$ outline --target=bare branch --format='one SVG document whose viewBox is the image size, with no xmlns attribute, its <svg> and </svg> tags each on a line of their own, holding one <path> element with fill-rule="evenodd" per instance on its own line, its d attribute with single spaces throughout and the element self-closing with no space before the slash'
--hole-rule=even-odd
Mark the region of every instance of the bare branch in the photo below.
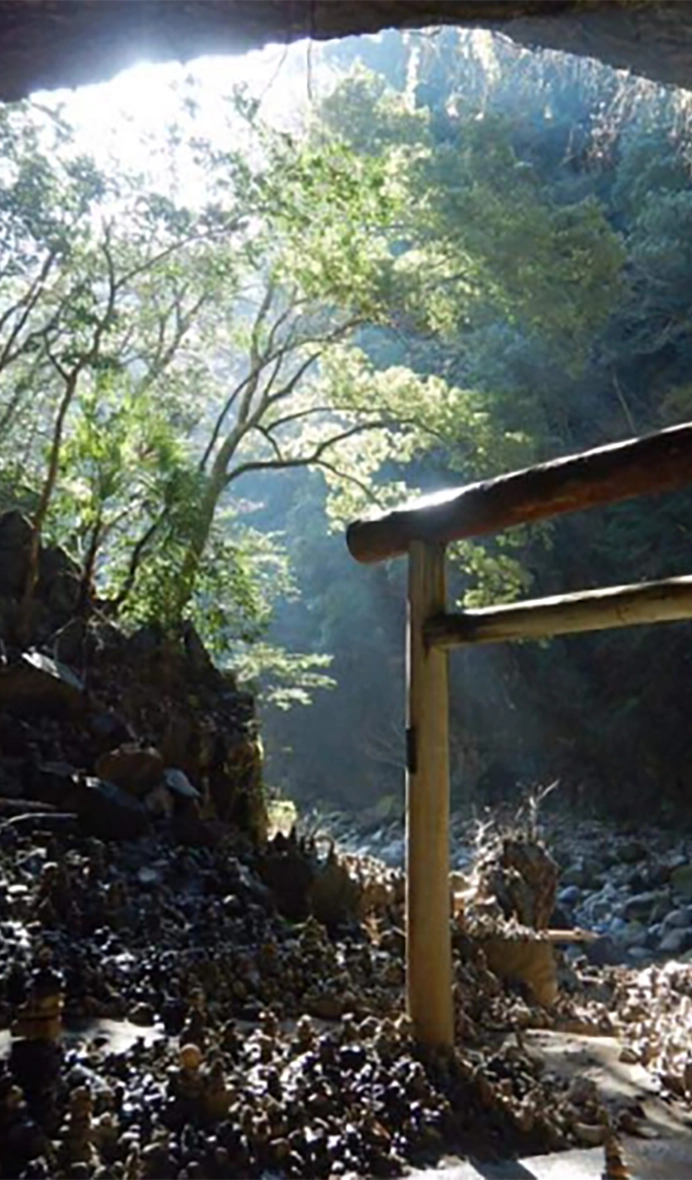
<svg viewBox="0 0 692 1180">
<path fill-rule="evenodd" d="M 278 390 L 275 393 L 267 392 L 263 408 L 263 410 L 290 396 L 294 392 L 296 387 L 307 371 L 319 358 L 322 354 L 322 350 L 309 355 L 302 363 L 287 382 Z"/>
<path fill-rule="evenodd" d="M 150 362 L 148 371 L 138 384 L 137 389 L 141 393 L 148 389 L 162 374 L 170 365 L 174 359 L 184 338 L 189 330 L 195 317 L 208 297 L 208 293 L 204 292 L 194 302 L 183 315 L 180 311 L 180 304 L 176 300 L 175 309 L 176 327 L 168 344 L 164 350 L 165 322 L 159 334 L 159 338 L 154 359 Z"/>
<path fill-rule="evenodd" d="M 320 468 L 330 471 L 339 478 L 350 483 L 359 488 L 366 496 L 374 506 L 381 507 L 381 501 L 369 486 L 357 477 L 349 473 L 341 471 L 333 464 L 323 458 L 319 462 Z"/>
<path fill-rule="evenodd" d="M 281 352 L 274 361 L 271 371 L 264 384 L 262 399 L 253 416 L 256 421 L 266 412 L 268 403 L 266 399 L 270 394 L 280 373 L 287 355 Z"/>
<path fill-rule="evenodd" d="M 335 414 L 335 407 L 332 405 L 318 405 L 307 408 L 285 415 L 268 424 L 266 428 L 269 431 L 273 431 L 291 423 L 313 416 L 324 414 Z M 354 412 L 350 410 L 341 412 Z"/>
<path fill-rule="evenodd" d="M 380 428 L 387 428 L 391 423 L 383 422 L 359 423 L 319 443 L 314 449 L 311 454 L 300 457 L 270 460 L 263 460 L 249 461 L 242 464 L 226 476 L 225 486 L 251 471 L 295 468 L 319 465 L 323 455 L 328 449 L 360 433 Z"/>
<path fill-rule="evenodd" d="M 276 319 L 270 331 L 265 352 L 271 354 L 273 351 L 277 334 L 280 329 L 295 312 L 298 307 L 305 301 L 298 298 L 294 291 L 289 294 L 286 308 Z"/>
<path fill-rule="evenodd" d="M 252 377 L 246 384 L 238 414 L 239 423 L 245 423 L 249 419 L 253 398 L 259 386 L 261 374 L 266 365 L 266 349 L 263 355 L 259 350 L 259 336 L 262 325 L 269 311 L 275 291 L 274 283 L 270 281 L 267 285 L 264 297 L 257 312 L 251 333 L 250 352 L 249 360 Z"/>
<path fill-rule="evenodd" d="M 176 253 L 193 245 L 216 240 L 236 231 L 244 226 L 246 222 L 244 217 L 238 217 L 223 227 L 208 230 L 204 232 L 190 235 L 182 240 L 177 240 L 128 271 L 124 272 L 118 281 L 119 288 L 125 285 L 134 278 L 148 270 L 152 270 L 162 262 Z"/>
<path fill-rule="evenodd" d="M 142 535 L 134 546 L 130 554 L 127 573 L 122 586 L 112 603 L 115 610 L 120 609 L 128 598 L 133 588 L 138 570 L 148 546 L 165 520 L 168 513 L 168 505 L 166 505 Z"/>
<path fill-rule="evenodd" d="M 4 329 L 8 321 L 14 313 L 23 308 L 20 315 L 13 325 L 0 353 L 0 370 L 4 369 L 23 349 L 18 349 L 13 352 L 13 347 L 26 324 L 42 293 L 45 281 L 57 256 L 57 250 L 52 250 L 47 255 L 37 276 L 23 297 L 0 317 L 0 330 Z"/>
<path fill-rule="evenodd" d="M 70 373 L 64 368 L 53 354 L 49 347 L 46 347 L 46 354 L 50 362 L 64 382 L 68 382 Z"/>
<path fill-rule="evenodd" d="M 278 442 L 271 433 L 270 430 L 259 424 L 258 424 L 253 428 L 256 430 L 262 435 L 269 444 L 273 450 L 277 460 L 283 463 L 284 457 Z"/>
<path fill-rule="evenodd" d="M 223 428 L 224 422 L 236 401 L 249 381 L 253 380 L 256 375 L 250 372 L 240 383 L 235 386 L 218 415 L 211 435 L 198 466 L 200 472 L 205 470 Z"/>
</svg>

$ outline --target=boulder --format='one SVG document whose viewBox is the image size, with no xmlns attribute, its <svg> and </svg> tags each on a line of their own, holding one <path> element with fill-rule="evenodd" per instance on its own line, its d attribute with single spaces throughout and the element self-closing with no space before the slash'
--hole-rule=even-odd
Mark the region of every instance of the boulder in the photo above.
<svg viewBox="0 0 692 1180">
<path fill-rule="evenodd" d="M 629 898 L 623 907 L 623 916 L 629 921 L 640 919 L 646 921 L 656 920 L 662 918 L 669 908 L 670 902 L 669 893 L 665 890 L 652 890 L 637 894 Z"/>
<path fill-rule="evenodd" d="M 0 703 L 28 713 L 47 713 L 56 715 L 75 714 L 84 710 L 86 703 L 86 693 L 84 683 L 67 665 L 36 651 L 24 652 L 19 660 L 0 670 Z"/>
<path fill-rule="evenodd" d="M 88 626 L 85 620 L 78 618 L 73 618 L 59 629 L 54 635 L 51 643 L 52 653 L 57 660 L 71 664 L 83 665 L 86 655 Z"/>
<path fill-rule="evenodd" d="M 20 604 L 18 598 L 4 594 L 0 594 L 0 635 L 5 640 L 11 642 L 15 642 L 18 632 L 20 617 Z M 7 663 L 3 652 L 3 664 Z"/>
<path fill-rule="evenodd" d="M 164 761 L 159 751 L 152 747 L 141 748 L 134 743 L 127 743 L 100 756 L 95 765 L 96 774 L 102 779 L 112 783 L 138 798 L 142 798 L 160 782 L 164 771 Z"/>
<path fill-rule="evenodd" d="M 627 957 L 630 962 L 634 964 L 643 964 L 651 960 L 651 952 L 644 946 L 636 945 L 627 949 Z"/>
<path fill-rule="evenodd" d="M 682 896 L 685 900 L 692 901 L 692 864 L 685 864 L 677 867 L 673 870 L 670 876 L 670 883 L 675 892 Z"/>
<path fill-rule="evenodd" d="M 77 781 L 70 797 L 70 808 L 78 815 L 81 825 L 90 835 L 103 839 L 127 840 L 136 839 L 147 832 L 149 825 L 149 818 L 146 810 L 140 802 L 118 786 L 95 777 L 87 777 Z"/>
<path fill-rule="evenodd" d="M 49 585 L 41 595 L 50 611 L 57 616 L 70 616 L 78 607 L 82 589 L 80 578 L 72 573 L 64 571 L 55 576 Z M 39 583 L 39 593 L 41 593 L 41 587 Z"/>
<path fill-rule="evenodd" d="M 661 953 L 676 956 L 692 949 L 692 930 L 684 928 L 674 928 L 665 933 L 661 940 L 658 948 Z"/>
<path fill-rule="evenodd" d="M 646 946 L 653 950 L 657 948 L 661 940 L 664 936 L 666 932 L 663 927 L 662 923 L 656 923 L 648 928 L 647 935 Z"/>
<path fill-rule="evenodd" d="M 582 919 L 591 924 L 607 922 L 612 918 L 616 905 L 616 895 L 612 892 L 608 891 L 606 886 L 606 890 L 601 891 L 586 898 L 581 907 Z"/>
<path fill-rule="evenodd" d="M 647 858 L 647 850 L 646 846 L 642 841 L 634 839 L 630 839 L 623 842 L 619 847 L 616 854 L 619 861 L 624 864 L 635 864 Z"/>
<path fill-rule="evenodd" d="M 48 588 L 57 579 L 64 575 L 68 575 L 75 578 L 79 578 L 79 567 L 60 546 L 43 546 L 40 551 L 39 564 L 39 590 L 43 587 Z"/>
<path fill-rule="evenodd" d="M 686 928 L 692 926 L 692 906 L 687 906 L 670 911 L 664 918 L 662 923 L 663 931 L 667 933 L 669 929 Z"/>
<path fill-rule="evenodd" d="M 164 772 L 164 782 L 169 791 L 184 798 L 195 799 L 200 799 L 202 794 L 194 787 L 185 773 L 181 770 L 177 768 L 167 768 Z"/>
<path fill-rule="evenodd" d="M 162 782 L 145 796 L 144 801 L 144 805 L 147 811 L 153 816 L 163 817 L 165 819 L 172 819 L 174 812 L 174 804 L 170 792 Z"/>
<path fill-rule="evenodd" d="M 611 936 L 603 936 L 585 945 L 585 955 L 589 962 L 595 966 L 606 966 L 619 964 L 622 960 L 622 955 L 615 942 Z"/>
<path fill-rule="evenodd" d="M 46 606 L 55 621 L 69 619 L 78 608 L 82 592 L 82 579 L 79 567 L 66 552 L 57 545 L 48 545 L 41 549 L 39 560 L 38 583 L 36 590 L 37 595 Z"/>
<path fill-rule="evenodd" d="M 97 745 L 104 753 L 110 751 L 119 746 L 132 741 L 135 735 L 131 727 L 123 716 L 112 709 L 106 709 L 101 712 L 95 713 L 89 718 L 89 727 Z"/>
<path fill-rule="evenodd" d="M 658 862 L 649 866 L 647 872 L 648 885 L 652 888 L 658 888 L 669 884 L 672 870 L 672 866 L 664 862 Z"/>
<path fill-rule="evenodd" d="M 78 776 L 75 767 L 66 762 L 48 762 L 31 769 L 28 786 L 32 797 L 46 804 L 59 808 L 65 806 L 75 788 Z"/>
<path fill-rule="evenodd" d="M 18 597 L 22 593 L 27 575 L 29 549 L 33 531 L 30 521 L 16 508 L 0 514 L 0 594 Z"/>
<path fill-rule="evenodd" d="M 578 860 L 567 866 L 562 872 L 560 877 L 563 887 L 568 887 L 575 886 L 581 889 L 585 887 L 587 878 L 587 874 L 583 860 Z"/>
<path fill-rule="evenodd" d="M 172 831 L 174 839 L 185 846 L 195 848 L 216 848 L 223 842 L 226 832 L 225 826 L 218 821 L 211 818 L 203 819 L 200 814 L 199 803 L 194 800 L 184 800 L 182 809 L 174 808 L 172 819 Z"/>
<path fill-rule="evenodd" d="M 646 943 L 648 932 L 647 927 L 638 921 L 630 921 L 624 929 L 618 933 L 618 939 L 627 949 L 636 946 L 642 946 Z"/>
</svg>

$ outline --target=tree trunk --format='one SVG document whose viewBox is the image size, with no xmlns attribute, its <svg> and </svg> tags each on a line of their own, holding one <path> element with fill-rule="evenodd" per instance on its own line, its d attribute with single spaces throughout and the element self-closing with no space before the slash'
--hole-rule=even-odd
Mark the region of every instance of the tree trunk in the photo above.
<svg viewBox="0 0 692 1180">
<path fill-rule="evenodd" d="M 79 608 L 80 613 L 86 611 L 90 598 L 97 556 L 103 535 L 103 522 L 101 513 L 99 510 L 92 532 L 80 579 Z"/>
<path fill-rule="evenodd" d="M 33 519 L 33 533 L 30 546 L 27 572 L 20 610 L 19 622 L 20 636 L 23 642 L 28 642 L 30 638 L 34 597 L 39 575 L 39 562 L 42 534 L 55 487 L 58 472 L 63 431 L 65 420 L 77 388 L 80 370 L 77 368 L 65 376 L 65 387 L 53 429 L 53 434 L 47 472 L 37 509 Z"/>
<path fill-rule="evenodd" d="M 208 543 L 218 503 L 226 485 L 225 468 L 215 465 L 211 473 L 194 525 L 191 530 L 186 552 L 180 570 L 176 608 L 176 621 L 181 623 L 185 609 L 189 604 L 195 589 L 200 563 Z"/>
</svg>

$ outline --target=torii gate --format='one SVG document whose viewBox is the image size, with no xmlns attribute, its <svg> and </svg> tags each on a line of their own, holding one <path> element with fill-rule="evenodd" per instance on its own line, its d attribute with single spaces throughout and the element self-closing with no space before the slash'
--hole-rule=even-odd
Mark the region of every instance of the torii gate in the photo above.
<svg viewBox="0 0 692 1180">
<path fill-rule="evenodd" d="M 617 502 L 634 496 L 675 490 L 692 483 L 692 422 L 657 433 L 575 455 L 489 480 L 436 494 L 370 520 L 352 522 L 347 531 L 347 545 L 354 559 L 371 563 L 408 553 L 406 852 L 406 1005 L 420 1043 L 450 1047 L 454 1040 L 449 879 L 449 830 L 448 649 L 459 645 L 517 640 L 692 618 L 692 577 L 605 588 L 451 614 L 446 611 L 445 551 L 447 543 L 570 512 Z"/>
</svg>

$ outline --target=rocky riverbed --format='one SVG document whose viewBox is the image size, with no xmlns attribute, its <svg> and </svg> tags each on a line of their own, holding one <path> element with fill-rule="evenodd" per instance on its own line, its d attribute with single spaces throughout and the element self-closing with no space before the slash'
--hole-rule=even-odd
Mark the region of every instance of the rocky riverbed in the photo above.
<svg viewBox="0 0 692 1180">
<path fill-rule="evenodd" d="M 531 1045 L 532 1032 L 610 1038 L 625 1064 L 644 1064 L 661 1099 L 686 1106 L 692 1087 L 687 1051 L 692 1007 L 692 965 L 666 955 L 657 939 L 653 966 L 600 965 L 588 961 L 598 943 L 579 945 L 558 958 L 555 982 L 538 1002 L 547 944 L 502 908 L 526 895 L 514 889 L 518 864 L 549 866 L 546 850 L 522 837 L 469 852 L 453 929 L 457 1050 L 450 1056 L 427 1056 L 416 1049 L 403 1008 L 402 872 L 375 859 L 281 836 L 262 849 L 233 838 L 230 830 L 210 848 L 180 848 L 163 829 L 126 842 L 111 842 L 73 830 L 41 832 L 6 823 L 0 830 L 0 1084 L 0 1175 L 4 1177 L 181 1177 L 389 1175 L 471 1152 L 489 1158 L 601 1144 L 616 1152 L 615 1132 L 647 1133 L 640 1103 L 632 1097 L 614 1103 L 584 1074 L 562 1075 Z M 623 913 L 631 899 L 659 892 L 668 909 L 640 900 L 624 921 L 660 926 L 684 906 L 684 850 L 677 840 L 652 852 L 648 833 L 635 850 L 634 838 L 596 827 L 562 836 L 572 858 L 554 885 L 564 897 L 557 910 L 581 912 L 614 881 Z M 589 851 L 594 877 L 572 880 Z"/>
<path fill-rule="evenodd" d="M 599 935 L 587 948 L 588 959 L 598 965 L 640 965 L 665 961 L 673 957 L 684 962 L 692 959 L 692 833 L 639 826 L 632 830 L 602 821 L 579 821 L 554 815 L 541 822 L 542 833 L 560 869 L 555 911 L 550 918 L 551 927 L 582 927 Z M 331 832 L 340 845 L 358 855 L 372 855 L 393 868 L 403 868 L 405 853 L 403 820 L 392 800 L 381 815 L 376 807 L 364 818 L 327 810 L 313 814 L 313 826 Z M 460 812 L 451 816 L 450 867 L 463 874 L 472 868 L 485 823 Z"/>
</svg>

